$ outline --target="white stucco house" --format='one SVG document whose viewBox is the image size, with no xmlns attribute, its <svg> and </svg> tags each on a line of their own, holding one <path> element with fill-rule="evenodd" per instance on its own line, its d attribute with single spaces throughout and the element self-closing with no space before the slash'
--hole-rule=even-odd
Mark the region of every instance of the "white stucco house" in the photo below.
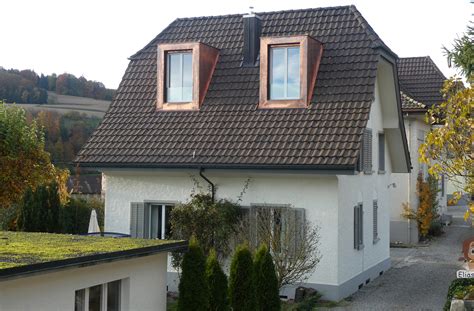
<svg viewBox="0 0 474 311">
<path fill-rule="evenodd" d="M 440 104 L 443 99 L 440 91 L 446 78 L 429 56 L 425 57 L 418 57 L 400 58 L 397 63 L 402 102 L 402 108 L 407 139 L 411 157 L 412 169 L 410 174 L 404 173 L 393 174 L 393 180 L 397 186 L 393 192 L 394 196 L 391 201 L 390 228 L 391 243 L 415 244 L 419 242 L 419 235 L 418 226 L 415 220 L 408 220 L 402 216 L 403 209 L 402 205 L 407 202 L 415 212 L 419 205 L 416 189 L 418 174 L 422 174 L 425 180 L 428 175 L 428 166 L 420 163 L 418 159 L 418 150 L 432 126 L 425 121 L 426 112 L 433 105 Z M 447 180 L 441 175 L 438 197 L 440 216 L 447 211 Z"/>
<path fill-rule="evenodd" d="M 271 209 L 287 206 L 301 211 L 300 215 L 320 227 L 322 259 L 313 275 L 309 276 L 306 285 L 319 289 L 326 299 L 339 300 L 351 294 L 390 268 L 389 246 L 390 202 L 393 191 L 392 173 L 408 173 L 411 166 L 402 115 L 396 65 L 398 57 L 382 41 L 354 6 L 301 10 L 177 19 L 132 58 L 115 97 L 101 124 L 81 151 L 76 160 L 81 166 L 97 168 L 103 172 L 105 192 L 105 231 L 128 233 L 136 237 L 165 238 L 169 227 L 169 212 L 176 203 L 188 201 L 197 180 L 212 189 L 216 197 L 236 200 L 248 179 L 249 186 L 241 202 L 242 207 L 256 206 Z M 293 297 L 294 287 L 282 290 L 282 295 Z M 168 286 L 175 289 L 171 272 Z"/>
<path fill-rule="evenodd" d="M 101 310 L 114 311 L 135 310 L 139 311 L 166 310 L 167 254 L 171 251 L 183 251 L 187 249 L 187 241 L 166 241 L 77 236 L 61 234 L 14 232 L 0 232 L 0 310 L 45 311 L 64 311 L 68 310 L 83 311 Z"/>
</svg>

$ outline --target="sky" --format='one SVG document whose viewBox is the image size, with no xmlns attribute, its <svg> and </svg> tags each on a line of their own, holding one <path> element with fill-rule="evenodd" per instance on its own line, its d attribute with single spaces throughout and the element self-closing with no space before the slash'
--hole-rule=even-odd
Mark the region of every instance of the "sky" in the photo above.
<svg viewBox="0 0 474 311">
<path fill-rule="evenodd" d="M 350 1 L 334 0 L 295 0 L 287 1 L 265 0 L 218 1 L 210 0 L 191 1 L 111 0 L 7 0 L 0 2 L 1 21 L 0 38 L 2 45 L 0 49 L 0 66 L 9 69 L 32 69 L 39 73 L 49 74 L 54 73 L 60 74 L 66 72 L 92 80 L 103 82 L 108 88 L 117 88 L 128 64 L 128 58 L 143 47 L 176 18 L 184 17 L 247 13 L 251 4 L 256 12 L 296 9 L 354 4 L 364 17 L 387 45 L 400 57 L 419 56 L 430 56 L 448 78 L 456 72 L 449 68 L 441 46 L 450 47 L 454 39 L 465 31 L 469 21 L 473 21 L 474 5 L 468 0 L 354 0 Z"/>
</svg>

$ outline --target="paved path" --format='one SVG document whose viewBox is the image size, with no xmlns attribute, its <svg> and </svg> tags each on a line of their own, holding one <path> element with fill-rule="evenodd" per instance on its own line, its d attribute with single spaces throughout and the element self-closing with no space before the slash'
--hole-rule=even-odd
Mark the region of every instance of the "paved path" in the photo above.
<svg viewBox="0 0 474 311">
<path fill-rule="evenodd" d="M 451 226 L 446 229 L 446 233 L 442 236 L 433 240 L 429 246 L 413 248 L 391 248 L 392 268 L 383 275 L 367 285 L 351 297 L 352 301 L 344 307 L 336 308 L 331 310 L 442 310 L 449 285 L 455 277 L 456 271 L 460 269 L 463 263 L 457 260 L 461 255 L 462 240 L 474 235 L 474 229 L 465 224 L 460 213 L 456 213 Z"/>
</svg>

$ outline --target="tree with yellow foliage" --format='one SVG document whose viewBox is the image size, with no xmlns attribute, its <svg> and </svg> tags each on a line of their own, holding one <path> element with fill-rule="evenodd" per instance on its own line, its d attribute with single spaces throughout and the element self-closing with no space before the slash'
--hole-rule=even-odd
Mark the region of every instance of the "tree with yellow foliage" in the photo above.
<svg viewBox="0 0 474 311">
<path fill-rule="evenodd" d="M 44 149 L 44 135 L 42 130 L 33 119 L 29 124 L 26 117 L 25 110 L 15 105 L 9 106 L 0 101 L 0 208 L 7 208 L 19 202 L 28 188 L 35 189 L 40 185 L 48 184 L 54 181 L 58 183 L 60 196 L 62 203 L 66 203 L 68 197 L 65 184 L 68 176 L 67 171 L 62 170 L 55 168 L 50 159 L 50 155 Z"/>
<path fill-rule="evenodd" d="M 464 75 L 469 84 L 466 88 L 459 78 L 452 78 L 446 81 L 442 90 L 444 102 L 431 108 L 427 113 L 427 122 L 434 125 L 426 138 L 425 143 L 420 146 L 419 153 L 420 162 L 430 165 L 429 173 L 438 179 L 442 174 L 453 181 L 462 178 L 463 191 L 469 194 L 474 194 L 474 155 L 473 148 L 474 128 L 473 117 L 471 112 L 474 105 L 474 76 L 474 31 L 473 27 L 468 27 L 468 32 L 461 38 L 455 40 L 452 50 L 445 49 L 449 61 Z M 471 202 L 465 216 L 466 220 L 469 216 L 474 216 L 474 206 Z M 460 193 L 456 193 L 459 198 Z"/>
</svg>

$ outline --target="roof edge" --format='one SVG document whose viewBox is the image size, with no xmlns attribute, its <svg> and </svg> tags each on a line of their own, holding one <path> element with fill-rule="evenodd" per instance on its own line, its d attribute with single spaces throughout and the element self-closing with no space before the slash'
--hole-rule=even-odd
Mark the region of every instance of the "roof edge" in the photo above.
<svg viewBox="0 0 474 311">
<path fill-rule="evenodd" d="M 137 163 L 135 162 L 119 163 L 81 162 L 79 161 L 75 163 L 82 167 L 105 168 L 148 168 L 171 169 L 198 169 L 202 168 L 211 169 L 239 169 L 262 170 L 294 170 L 299 171 L 303 170 L 326 171 L 334 171 L 343 172 L 341 171 L 353 172 L 355 168 L 355 165 L 284 165 L 271 165 L 249 164 L 192 164 L 170 163 Z"/>
<path fill-rule="evenodd" d="M 188 241 L 177 241 L 179 242 L 168 243 L 160 245 L 144 247 L 127 250 L 85 256 L 52 261 L 21 266 L 3 269 L 0 269 L 0 282 L 16 278 L 25 277 L 42 273 L 51 272 L 68 268 L 89 266 L 104 263 L 152 255 L 163 252 L 180 251 L 185 251 L 188 245 Z"/>
</svg>

